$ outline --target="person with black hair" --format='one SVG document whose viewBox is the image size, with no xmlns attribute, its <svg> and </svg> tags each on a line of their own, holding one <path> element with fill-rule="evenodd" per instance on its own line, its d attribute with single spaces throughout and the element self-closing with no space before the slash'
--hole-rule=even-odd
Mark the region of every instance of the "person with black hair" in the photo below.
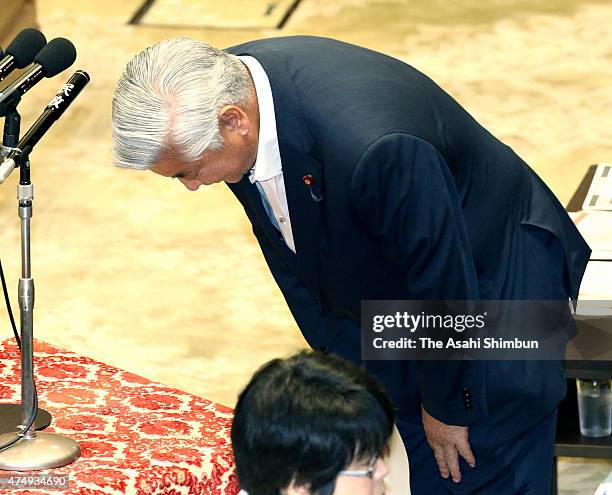
<svg viewBox="0 0 612 495">
<path fill-rule="evenodd" d="M 352 363 L 336 356 L 310 351 L 303 351 L 286 359 L 274 359 L 260 368 L 240 395 L 236 406 L 231 435 L 238 478 L 242 489 L 250 495 L 383 495 L 385 491 L 384 479 L 388 473 L 383 457 L 387 454 L 395 417 L 393 406 L 380 383 L 365 371 Z"/>
</svg>

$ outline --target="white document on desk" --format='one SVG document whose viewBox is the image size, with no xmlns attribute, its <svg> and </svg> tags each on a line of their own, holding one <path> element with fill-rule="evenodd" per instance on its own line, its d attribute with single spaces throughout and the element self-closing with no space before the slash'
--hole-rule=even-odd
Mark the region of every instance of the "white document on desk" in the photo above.
<svg viewBox="0 0 612 495">
<path fill-rule="evenodd" d="M 570 216 L 574 222 L 581 234 L 592 249 L 591 260 L 612 260 L 612 211 L 583 211 L 571 212 Z"/>
<path fill-rule="evenodd" d="M 580 286 L 579 302 L 586 303 L 589 301 L 608 301 L 612 302 L 612 261 L 590 261 L 588 264 Z"/>
<path fill-rule="evenodd" d="M 608 475 L 605 481 L 601 484 L 599 486 L 596 492 L 595 491 L 595 495 L 612 495 L 612 470 Z"/>
</svg>

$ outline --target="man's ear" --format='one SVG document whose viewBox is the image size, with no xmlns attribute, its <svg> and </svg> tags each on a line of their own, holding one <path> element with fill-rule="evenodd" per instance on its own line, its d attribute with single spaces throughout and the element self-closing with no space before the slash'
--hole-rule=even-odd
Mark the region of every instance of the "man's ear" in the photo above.
<svg viewBox="0 0 612 495">
<path fill-rule="evenodd" d="M 250 124 L 246 113 L 238 107 L 234 105 L 228 105 L 219 110 L 219 122 L 221 127 L 226 127 L 234 131 L 238 131 L 242 134 L 247 133 L 250 128 Z"/>
</svg>

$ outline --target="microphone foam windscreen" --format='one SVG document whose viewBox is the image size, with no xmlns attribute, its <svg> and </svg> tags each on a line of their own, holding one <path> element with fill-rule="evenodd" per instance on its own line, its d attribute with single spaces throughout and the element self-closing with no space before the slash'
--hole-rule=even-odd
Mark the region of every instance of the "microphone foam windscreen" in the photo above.
<svg viewBox="0 0 612 495">
<path fill-rule="evenodd" d="M 6 54 L 14 57 L 15 64 L 17 68 L 21 69 L 29 65 L 34 59 L 37 53 L 47 44 L 45 36 L 38 29 L 28 28 L 20 32 L 7 47 Z"/>
<path fill-rule="evenodd" d="M 36 56 L 33 61 L 41 65 L 45 73 L 45 77 L 52 77 L 63 71 L 72 65 L 76 59 L 76 50 L 73 44 L 68 40 L 64 38 L 53 38 Z"/>
</svg>

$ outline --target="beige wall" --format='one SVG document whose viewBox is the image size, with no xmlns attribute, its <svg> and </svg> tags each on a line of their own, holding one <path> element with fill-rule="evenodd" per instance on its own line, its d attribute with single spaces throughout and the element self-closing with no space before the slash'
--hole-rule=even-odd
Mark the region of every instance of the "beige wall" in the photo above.
<svg viewBox="0 0 612 495">
<path fill-rule="evenodd" d="M 17 33 L 22 29 L 26 27 L 37 27 L 35 12 L 35 0 L 0 0 L 0 6 L 2 13 L 0 17 L 0 45 L 3 51 Z"/>
</svg>

